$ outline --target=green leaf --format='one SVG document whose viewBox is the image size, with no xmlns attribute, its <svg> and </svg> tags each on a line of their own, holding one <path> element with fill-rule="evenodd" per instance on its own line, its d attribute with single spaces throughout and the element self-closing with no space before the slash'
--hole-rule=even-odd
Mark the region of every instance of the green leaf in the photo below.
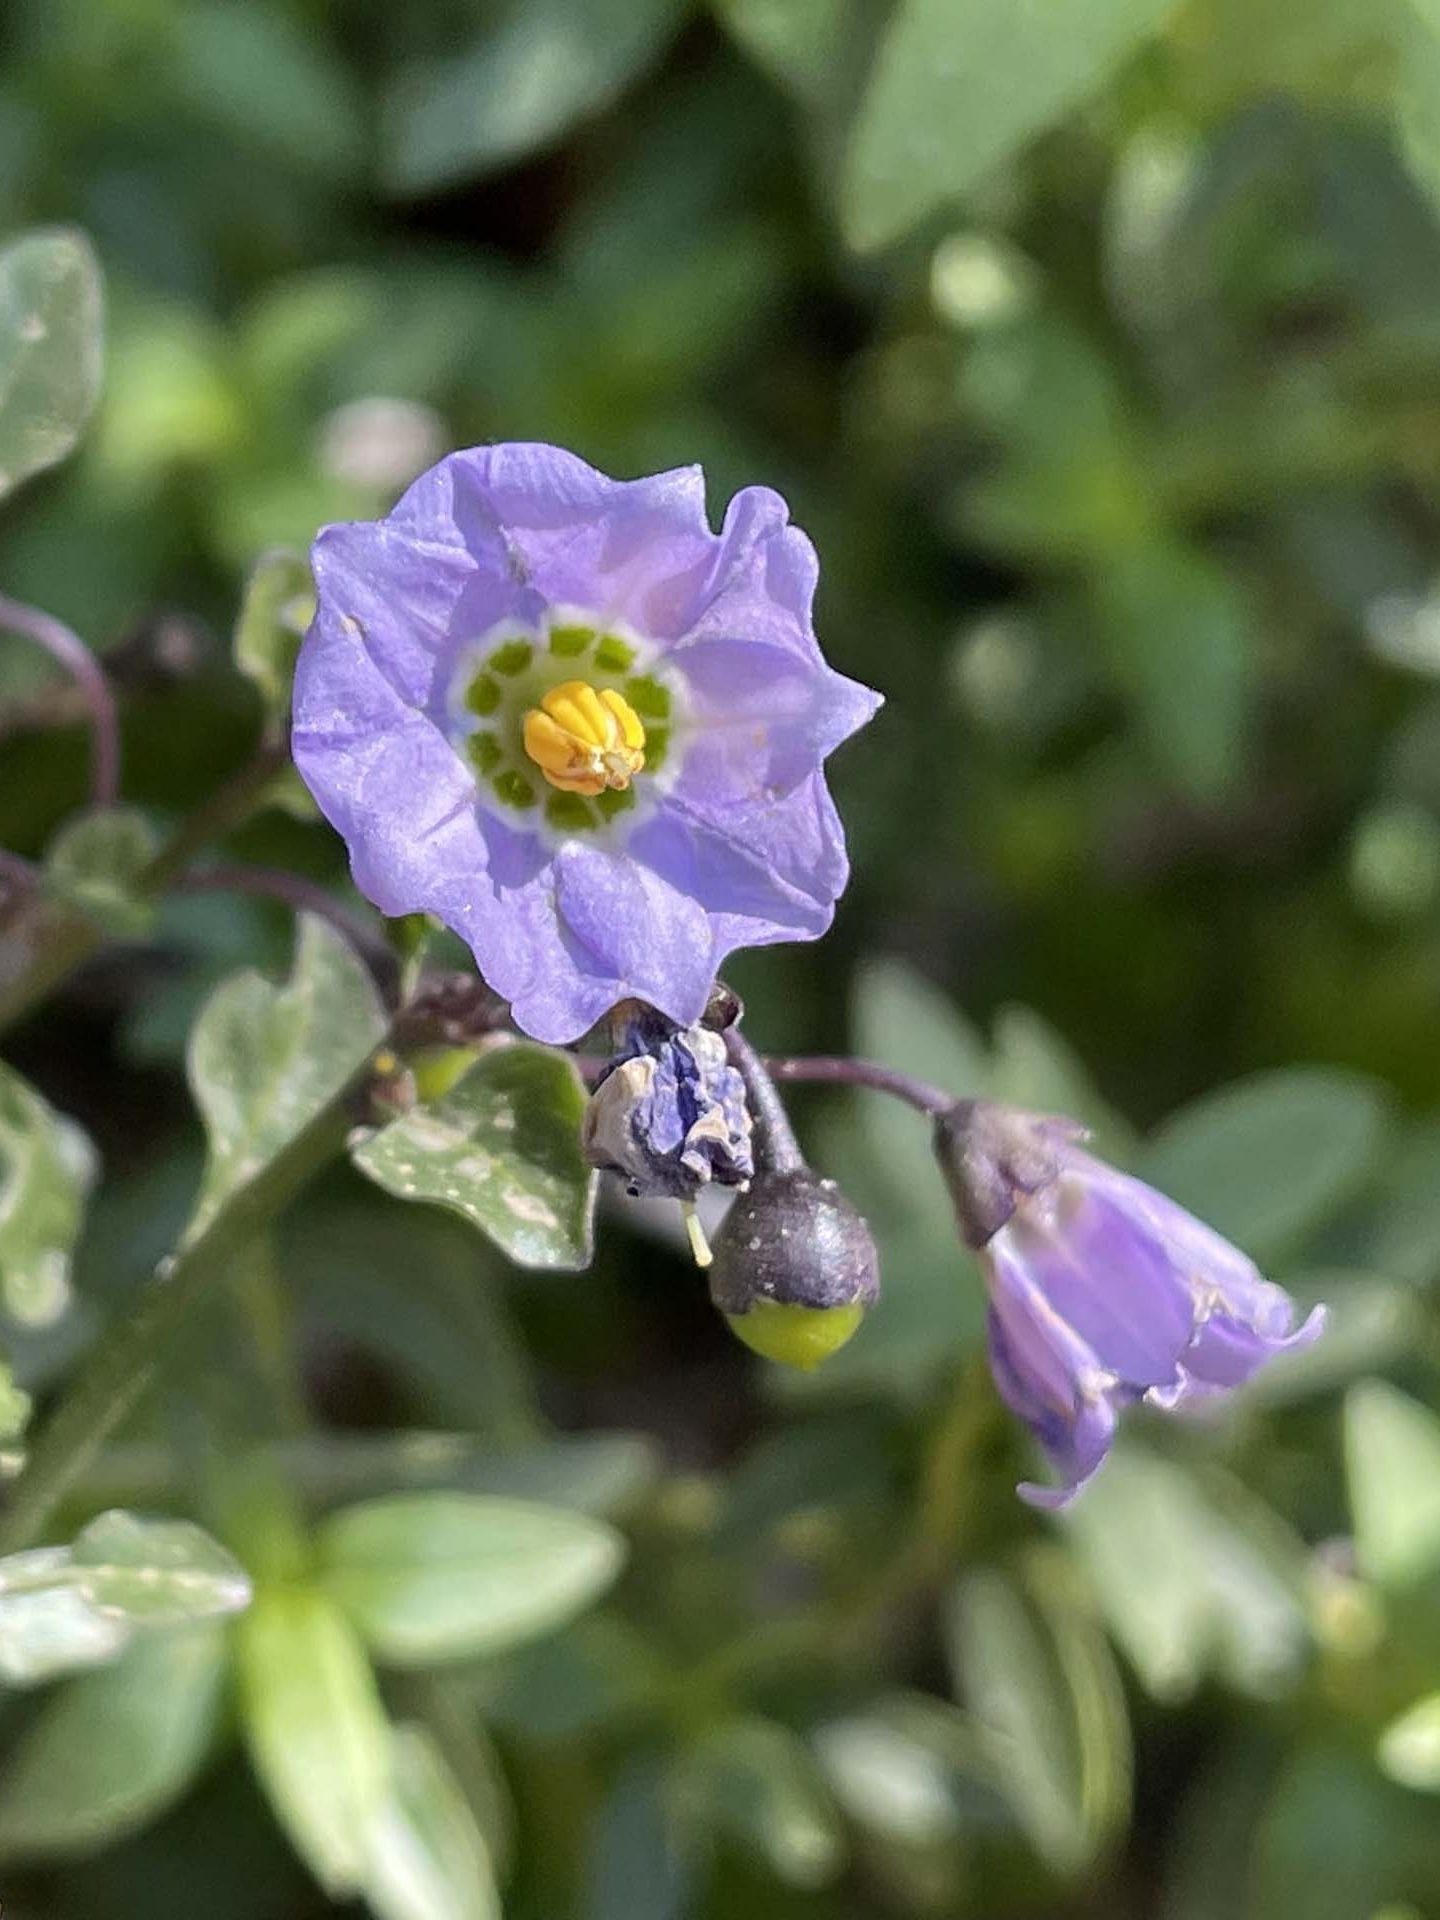
<svg viewBox="0 0 1440 1920">
<path fill-rule="evenodd" d="M 1416 1791 L 1440 1793 L 1440 1692 L 1419 1700 L 1390 1723 L 1382 1732 L 1377 1743 L 1376 1756 L 1382 1771 L 1399 1784 Z"/>
<path fill-rule="evenodd" d="M 287 1588 L 262 1592 L 237 1627 L 236 1646 L 245 1734 L 256 1772 L 280 1824 L 323 1888 L 334 1897 L 359 1893 L 368 1882 L 377 1835 L 387 1815 L 393 1785 L 390 1733 L 364 1649 L 341 1611 L 319 1591 Z"/>
<path fill-rule="evenodd" d="M 185 1521 L 140 1518 L 123 1510 L 110 1510 L 89 1523 L 75 1538 L 70 1552 L 76 1587 L 100 1614 L 117 1616 L 132 1626 L 161 1627 L 178 1626 L 241 1611 L 250 1602 L 250 1580 L 233 1556 L 200 1528 Z"/>
<path fill-rule="evenodd" d="M 219 1718 L 226 1667 L 224 1636 L 212 1627 L 142 1641 L 101 1672 L 73 1680 L 57 1691 L 10 1749 L 0 1787 L 0 1860 L 34 1862 L 82 1853 L 138 1830 L 174 1803 L 191 1783 L 210 1749 Z"/>
<path fill-rule="evenodd" d="M 713 0 L 716 13 L 737 41 L 782 84 L 807 106 L 821 106 L 828 100 L 865 16 L 864 0 Z"/>
<path fill-rule="evenodd" d="M 1092 96 L 1163 22 L 1175 0 L 901 0 L 886 32 L 854 127 L 844 181 L 844 220 L 851 243 L 865 250 L 889 243 L 969 189 L 1038 134 Z"/>
<path fill-rule="evenodd" d="M 500 1903 L 489 1851 L 465 1797 L 436 1745 L 422 1727 L 409 1725 L 394 1728 L 391 1741 L 392 1789 L 376 1827 L 364 1896 L 379 1920 L 500 1920 Z"/>
<path fill-rule="evenodd" d="M 446 1095 L 399 1118 L 352 1149 L 356 1165 L 380 1186 L 400 1198 L 428 1200 L 463 1215 L 522 1267 L 579 1270 L 590 1261 L 596 1177 L 581 1155 L 579 1130 L 586 1096 L 572 1061 L 557 1051 L 524 1043 L 500 1047 L 485 1055 Z"/>
<path fill-rule="evenodd" d="M 116 807 L 83 816 L 62 830 L 48 849 L 44 871 L 47 890 L 63 904 L 88 917 L 112 937 L 119 939 L 143 939 L 153 926 L 156 908 L 141 892 L 140 879 L 158 850 L 158 839 L 144 816 L 132 808 Z"/>
<path fill-rule="evenodd" d="M 1345 1458 L 1357 1559 L 1362 1573 L 1385 1587 L 1403 1588 L 1440 1565 L 1440 1420 L 1429 1410 L 1385 1382 L 1368 1380 L 1352 1388 L 1345 1401 Z"/>
<path fill-rule="evenodd" d="M 185 1522 L 149 1521 L 116 1511 L 101 1515 L 78 1535 L 73 1545 L 37 1548 L 0 1559 L 0 1678 L 14 1685 L 33 1685 L 54 1675 L 103 1663 L 121 1651 L 139 1629 L 176 1628 L 242 1611 L 250 1599 L 249 1581 L 235 1560 L 199 1529 Z"/>
<path fill-rule="evenodd" d="M 1234 787 L 1243 772 L 1255 642 L 1251 618 L 1236 582 L 1198 552 L 1161 541 L 1147 541 L 1105 558 L 1095 583 L 1096 602 L 1113 671 L 1161 770 L 1199 803 L 1213 803 Z"/>
<path fill-rule="evenodd" d="M 508 0 L 490 32 L 456 56 L 403 69 L 388 92 L 382 125 L 383 168 L 390 186 L 403 193 L 423 191 L 503 165 L 558 138 L 574 121 L 603 111 L 658 53 L 683 16 L 681 0 Z"/>
<path fill-rule="evenodd" d="M 1367 1250 L 1367 1263 L 1379 1272 L 1416 1287 L 1431 1285 L 1440 1275 L 1440 1125 L 1432 1121 L 1411 1131 L 1386 1158 L 1378 1196 L 1379 1217 L 1373 1240 Z"/>
<path fill-rule="evenodd" d="M 417 1666 L 499 1652 L 549 1632 L 574 1618 L 612 1584 L 624 1560 L 623 1542 L 609 1526 L 589 1517 L 531 1503 L 459 1494 L 395 1495 L 345 1509 L 323 1523 L 317 1545 L 326 1591 L 342 1607 L 380 1658 L 395 1665 Z"/>
<path fill-rule="evenodd" d="M 0 1682 L 17 1687 L 36 1685 L 65 1673 L 103 1664 L 119 1653 L 131 1638 L 131 1629 L 122 1616 L 100 1614 L 77 1588 L 72 1575 L 69 1548 L 57 1546 L 29 1550 L 0 1559 Z"/>
<path fill-rule="evenodd" d="M 954 1589 L 948 1615 L 948 1645 L 957 1684 L 974 1719 L 995 1780 L 1025 1828 L 1038 1853 L 1057 1872 L 1070 1876 L 1084 1869 L 1123 1825 L 1129 1807 L 1130 1739 L 1121 1686 L 1102 1635 L 1071 1593 L 1062 1561 L 1048 1554 L 1036 1558 L 1039 1573 L 1023 1588 L 996 1570 L 969 1575 Z"/>
<path fill-rule="evenodd" d="M 1131 1444 L 1116 1449 L 1104 1472 L 1066 1514 L 1065 1522 L 1091 1580 L 1107 1623 L 1153 1697 L 1173 1702 L 1190 1697 L 1207 1674 L 1218 1673 L 1246 1692 L 1270 1696 L 1294 1675 L 1307 1649 L 1307 1633 L 1302 1591 L 1303 1556 L 1293 1542 L 1288 1556 L 1280 1550 L 1278 1521 L 1267 1535 L 1247 1528 L 1244 1504 L 1227 1513 L 1186 1470 Z"/>
<path fill-rule="evenodd" d="M 69 1303 L 71 1256 L 82 1225 L 84 1205 L 98 1170 L 94 1151 L 80 1128 L 58 1115 L 34 1089 L 9 1067 L 0 1062 L 0 1302 L 14 1319 L 28 1326 L 48 1326 L 60 1317 Z"/>
<path fill-rule="evenodd" d="M 632 1725 L 659 1706 L 669 1680 L 663 1662 L 640 1632 L 612 1613 L 599 1610 L 556 1633 L 491 1662 L 472 1681 L 471 1695 L 488 1725 L 536 1743 L 575 1741 L 622 1724 Z"/>
<path fill-rule="evenodd" d="M 1373 1083 L 1356 1075 L 1325 1068 L 1295 1068 L 1256 1075 L 1207 1095 L 1169 1118 L 1152 1138 L 1139 1167 L 1142 1176 L 1266 1264 L 1293 1254 L 1349 1200 L 1377 1167 L 1387 1128 L 1386 1100 Z"/>
<path fill-rule="evenodd" d="M 748 1856 L 758 1857 L 784 1885 L 815 1891 L 832 1883 L 844 1867 L 846 1851 L 841 1823 L 820 1768 L 796 1733 L 776 1722 L 751 1716 L 726 1720 L 706 1733 L 685 1756 L 681 1784 L 682 1801 L 692 1817 L 727 1835 Z"/>
<path fill-rule="evenodd" d="M 236 665 L 257 686 L 271 720 L 282 722 L 289 715 L 294 669 L 299 646 L 314 612 L 314 587 L 309 565 L 301 555 L 280 548 L 261 556 L 247 579 L 232 641 Z"/>
<path fill-rule="evenodd" d="M 188 1053 L 188 1079 L 207 1126 L 209 1154 L 190 1234 L 200 1232 L 224 1199 L 281 1151 L 346 1083 L 385 1032 L 385 1020 L 368 973 L 341 937 L 319 918 L 301 914 L 291 979 L 279 987 L 250 970 L 225 981 L 210 998 L 193 1030 Z"/>
<path fill-rule="evenodd" d="M 103 297 L 99 266 L 88 240 L 75 230 L 55 229 L 32 233 L 0 251 L 0 499 L 24 479 L 57 463 L 74 448 L 99 396 L 102 367 Z"/>
</svg>

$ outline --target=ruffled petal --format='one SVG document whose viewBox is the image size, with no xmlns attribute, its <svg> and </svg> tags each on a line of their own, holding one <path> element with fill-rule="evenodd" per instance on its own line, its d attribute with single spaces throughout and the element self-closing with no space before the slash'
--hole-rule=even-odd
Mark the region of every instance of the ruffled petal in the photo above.
<svg viewBox="0 0 1440 1920">
<path fill-rule="evenodd" d="M 586 1026 L 620 1000 L 633 997 L 649 1002 L 682 1026 L 695 1023 L 705 1008 L 715 971 L 714 939 L 709 919 L 700 903 L 635 857 L 569 841 L 562 845 L 554 861 L 557 907 L 578 981 L 575 1006 L 592 1006 L 594 993 L 603 1001 Z M 570 1032 L 536 1034 L 547 1040 L 573 1039 L 585 1028 L 571 1026 Z"/>
<path fill-rule="evenodd" d="M 678 623 L 691 602 L 694 576 L 709 566 L 716 539 L 706 519 L 703 474 L 694 466 L 630 481 L 615 481 L 563 449 L 538 443 L 511 443 L 473 449 L 450 457 L 457 517 L 468 544 L 502 545 L 511 574 L 544 605 L 568 604 L 587 608 L 601 618 L 619 618 L 660 641 L 681 630 Z"/>
</svg>

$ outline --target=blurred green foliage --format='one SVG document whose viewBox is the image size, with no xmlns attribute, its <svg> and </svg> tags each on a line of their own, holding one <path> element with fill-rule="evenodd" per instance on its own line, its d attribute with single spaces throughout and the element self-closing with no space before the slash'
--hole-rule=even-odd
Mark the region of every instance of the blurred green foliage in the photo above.
<svg viewBox="0 0 1440 1920">
<path fill-rule="evenodd" d="M 87 747 L 70 689 L 17 639 L 0 639 L 0 846 L 46 863 L 47 898 L 86 915 L 109 943 L 8 1040 L 0 1081 L 0 1302 L 19 1387 L 0 1386 L 0 1456 L 161 1257 L 311 1119 L 381 1029 L 361 968 L 309 921 L 287 982 L 288 918 L 270 902 L 144 890 L 158 845 L 280 728 L 316 526 L 378 511 L 445 448 L 488 438 L 554 439 L 616 474 L 702 461 L 713 506 L 751 480 L 780 487 L 823 556 L 819 627 L 832 660 L 887 693 L 887 710 L 833 769 L 856 872 L 831 938 L 736 964 L 758 1043 L 861 1050 L 953 1088 L 1079 1114 L 1105 1151 L 1203 1214 L 1334 1319 L 1328 1339 L 1260 1380 L 1212 1424 L 1136 1428 L 1074 1513 L 1048 1524 L 1013 1500 L 1026 1457 L 983 1380 L 983 1302 L 912 1115 L 871 1094 L 794 1103 L 812 1155 L 864 1205 L 882 1245 L 886 1294 L 859 1337 L 815 1377 L 777 1380 L 727 1339 L 675 1244 L 609 1208 L 584 1278 L 591 1201 L 566 1142 L 575 1083 L 553 1056 L 489 1064 L 425 1111 L 451 1158 L 416 1179 L 403 1118 L 332 1170 L 253 1257 L 67 1504 L 68 1537 L 0 1595 L 26 1655 L 0 1694 L 0 1883 L 8 1920 L 296 1920 L 360 1897 L 380 1919 L 847 1920 L 1063 1914 L 1190 1920 L 1427 1920 L 1440 1914 L 1440 27 L 1435 0 L 349 0 L 9 0 L 0 20 L 0 588 L 70 621 L 107 659 L 123 706 L 128 808 L 81 821 Z M 116 1505 L 204 1523 L 130 1545 L 153 1588 L 191 1578 L 190 1625 L 164 1634 L 86 1567 L 82 1544 Z M 346 892 L 337 842 L 283 781 L 225 849 Z M 493 1135 L 499 1097 L 533 1102 L 520 1215 L 457 1204 L 447 1169 Z M 238 1623 L 219 1625 L 239 1560 L 260 1594 Z"/>
</svg>

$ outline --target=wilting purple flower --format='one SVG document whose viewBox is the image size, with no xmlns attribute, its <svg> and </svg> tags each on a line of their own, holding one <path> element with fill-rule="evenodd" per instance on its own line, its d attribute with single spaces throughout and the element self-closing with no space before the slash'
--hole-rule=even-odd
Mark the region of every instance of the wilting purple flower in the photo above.
<svg viewBox="0 0 1440 1920">
<path fill-rule="evenodd" d="M 842 830 L 820 771 L 825 757 L 874 713 L 879 696 L 826 667 L 811 627 L 816 555 L 775 492 L 748 487 L 732 499 L 720 534 L 710 531 L 698 467 L 617 483 L 559 448 L 515 443 L 454 453 L 418 480 L 386 520 L 325 528 L 313 548 L 319 608 L 296 668 L 293 751 L 301 775 L 348 846 L 356 885 L 387 915 L 429 911 L 466 939 L 487 982 L 511 1003 L 517 1024 L 542 1041 L 571 1041 L 624 998 L 647 1000 L 682 1025 L 698 1021 L 720 961 L 731 950 L 823 934 L 848 876 Z"/>
<path fill-rule="evenodd" d="M 622 1042 L 587 1104 L 582 1135 L 586 1157 L 594 1166 L 623 1175 L 631 1195 L 691 1200 L 706 1183 L 740 1186 L 752 1176 L 751 1125 L 744 1080 L 729 1062 L 723 1035 L 703 1025 L 682 1028 L 650 1008 L 637 1006 L 625 1021 Z"/>
<path fill-rule="evenodd" d="M 1034 1431 L 1063 1482 L 1058 1488 L 1024 1485 L 1018 1490 L 1032 1505 L 1063 1507 L 1105 1460 L 1122 1409 L 1141 1400 L 1167 1411 L 1239 1386 L 1275 1355 L 1309 1345 L 1324 1330 L 1325 1310 L 1317 1307 L 1298 1329 L 1293 1302 L 1237 1249 L 1157 1190 L 1098 1161 L 1078 1145 L 1084 1131 L 1070 1123 L 977 1102 L 963 1104 L 937 1123 L 936 1146 L 967 1239 L 979 1251 L 990 1293 L 989 1340 L 992 1371 L 1001 1397 Z"/>
</svg>

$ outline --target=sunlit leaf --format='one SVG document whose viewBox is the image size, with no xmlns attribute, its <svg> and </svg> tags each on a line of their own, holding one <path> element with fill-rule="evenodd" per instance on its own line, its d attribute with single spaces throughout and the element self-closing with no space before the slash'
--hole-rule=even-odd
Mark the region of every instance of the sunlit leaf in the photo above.
<svg viewBox="0 0 1440 1920">
<path fill-rule="evenodd" d="M 205 1759 L 217 1727 L 226 1669 L 224 1637 L 214 1628 L 201 1628 L 140 1641 L 104 1670 L 67 1682 L 51 1697 L 9 1751 L 0 1786 L 0 1859 L 33 1861 L 85 1852 L 140 1828 L 180 1797 Z"/>
<path fill-rule="evenodd" d="M 1273 1695 L 1296 1672 L 1308 1644 L 1298 1546 L 1286 1561 L 1276 1540 L 1248 1533 L 1241 1515 L 1224 1511 L 1187 1470 L 1134 1446 L 1121 1446 L 1065 1520 L 1092 1581 L 1106 1621 L 1152 1695 L 1165 1701 L 1188 1698 L 1207 1674 L 1218 1673 L 1246 1691 Z"/>
<path fill-rule="evenodd" d="M 392 1790 L 375 1828 L 365 1898 L 380 1920 L 499 1920 L 500 1905 L 488 1848 L 465 1798 L 434 1742 L 422 1727 L 406 1725 L 393 1730 L 391 1741 Z"/>
<path fill-rule="evenodd" d="M 250 1583 L 243 1569 L 229 1552 L 196 1525 L 186 1521 L 144 1518 L 114 1509 L 91 1521 L 76 1537 L 69 1552 L 77 1588 L 101 1614 L 117 1616 L 132 1626 L 176 1626 L 241 1611 L 250 1599 Z"/>
<path fill-rule="evenodd" d="M 191 1234 L 203 1227 L 227 1195 L 250 1178 L 289 1143 L 350 1078 L 385 1031 L 385 1021 L 370 977 L 349 946 L 322 920 L 307 914 L 299 916 L 294 965 L 289 981 L 277 986 L 253 971 L 238 974 L 220 986 L 208 1002 L 192 1033 L 188 1057 L 189 1081 L 206 1123 L 209 1153 Z"/>
<path fill-rule="evenodd" d="M 322 1886 L 333 1896 L 357 1893 L 366 1885 L 379 1832 L 388 1814 L 392 1784 L 391 1737 L 364 1649 L 341 1611 L 321 1592 L 296 1588 L 262 1592 L 237 1628 L 236 1644 L 244 1730 L 255 1768 L 279 1823 Z"/>
<path fill-rule="evenodd" d="M 102 289 L 99 266 L 89 242 L 75 230 L 55 229 L 32 233 L 0 251 L 0 498 L 29 476 L 55 464 L 73 449 L 93 409 L 100 390 L 102 363 Z"/>
<path fill-rule="evenodd" d="M 611 1528 L 590 1517 L 523 1502 L 458 1494 L 396 1495 L 346 1509 L 323 1523 L 318 1549 L 326 1588 L 382 1659 L 398 1665 L 419 1666 L 503 1650 L 550 1631 L 574 1617 L 612 1584 L 623 1560 L 623 1544 Z"/>
<path fill-rule="evenodd" d="M 61 1116 L 12 1069 L 0 1062 L 0 1300 L 9 1314 L 25 1325 L 44 1326 L 56 1320 L 69 1304 L 71 1255 L 82 1224 L 84 1206 L 97 1171 L 95 1154 L 82 1130 Z"/>
<path fill-rule="evenodd" d="M 400 1117 L 352 1149 L 357 1166 L 386 1190 L 402 1198 L 433 1201 L 470 1220 L 521 1266 L 579 1269 L 589 1264 L 596 1178 L 583 1159 L 578 1138 L 585 1096 L 573 1063 L 555 1050 L 519 1043 L 488 1052 L 447 1094 Z"/>
<path fill-rule="evenodd" d="M 1351 1389 L 1345 1404 L 1345 1457 L 1357 1557 L 1363 1574 L 1387 1587 L 1403 1587 L 1440 1565 L 1440 1418 L 1397 1389 L 1381 1381 L 1367 1381 Z"/>
</svg>

